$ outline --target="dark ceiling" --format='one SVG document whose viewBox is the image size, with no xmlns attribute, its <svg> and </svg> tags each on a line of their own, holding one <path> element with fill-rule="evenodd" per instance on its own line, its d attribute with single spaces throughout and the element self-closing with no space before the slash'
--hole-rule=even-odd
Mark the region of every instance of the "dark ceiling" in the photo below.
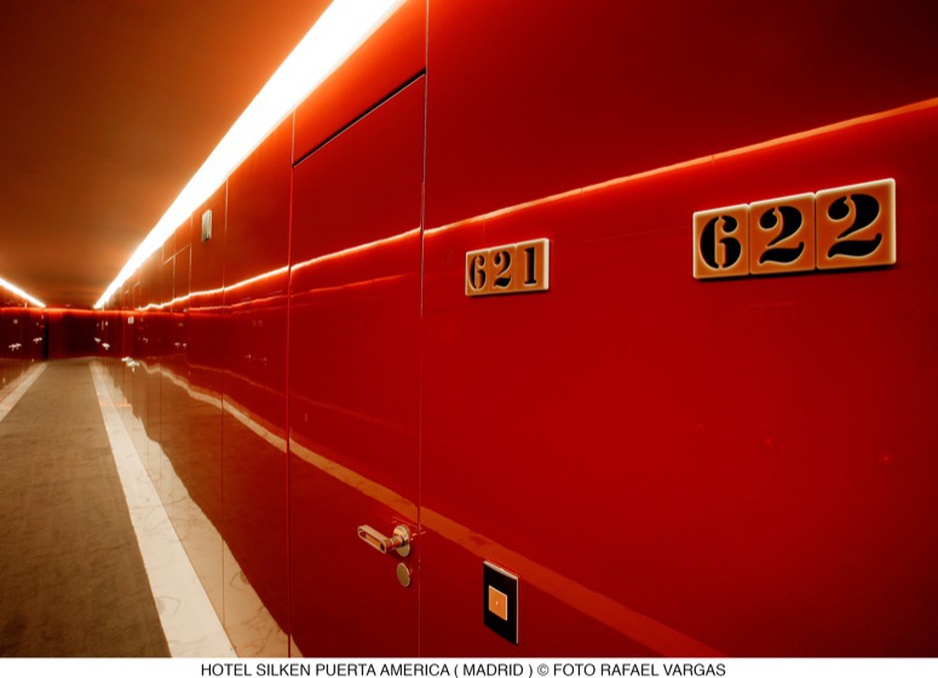
<svg viewBox="0 0 938 678">
<path fill-rule="evenodd" d="M 245 107 L 329 4 L 329 0 L 46 0 L 5 0 L 0 15 L 0 63 L 2 67 L 0 110 L 0 275 L 51 306 L 91 307 Z"/>
</svg>

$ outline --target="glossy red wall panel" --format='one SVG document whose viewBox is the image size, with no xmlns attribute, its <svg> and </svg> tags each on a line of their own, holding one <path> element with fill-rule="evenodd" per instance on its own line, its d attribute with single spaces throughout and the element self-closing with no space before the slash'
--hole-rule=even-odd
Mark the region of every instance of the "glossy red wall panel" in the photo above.
<svg viewBox="0 0 938 678">
<path fill-rule="evenodd" d="M 355 536 L 358 525 L 369 525 L 389 536 L 397 523 L 417 528 L 419 390 L 418 355 L 420 292 L 420 206 L 422 175 L 424 83 L 421 79 L 393 97 L 297 166 L 294 183 L 290 335 L 290 437 L 291 613 L 293 640 L 303 654 L 408 656 L 418 653 L 419 547 L 405 559 L 381 554 Z M 416 575 L 409 588 L 399 586 L 394 568 L 411 565 Z M 328 558 L 323 558 L 322 544 L 328 544 Z"/>
<path fill-rule="evenodd" d="M 222 480 L 223 490 L 223 534 L 233 559 L 226 559 L 225 624 L 237 647 L 257 646 L 259 617 L 255 596 L 259 596 L 273 620 L 266 623 L 273 628 L 261 647 L 252 647 L 252 653 L 285 656 L 288 652 L 287 628 L 288 618 L 286 419 L 287 279 L 291 177 L 292 120 L 285 121 L 229 178 L 225 261 L 224 340 L 225 359 Z M 254 590 L 247 593 L 237 582 L 245 577 Z"/>
<path fill-rule="evenodd" d="M 296 110 L 296 129 L 294 160 L 298 161 L 307 154 L 424 70 L 426 59 L 426 0 L 405 0 L 402 6 L 344 63 L 315 90 Z"/>
<path fill-rule="evenodd" d="M 938 587 L 935 582 L 938 465 L 930 457 L 936 334 L 933 216 L 938 122 L 929 13 L 920 3 L 835 5 L 731 2 L 704 8 L 678 3 L 586 3 L 564 6 L 518 0 L 504 3 L 410 2 L 255 152 L 159 254 L 163 267 L 156 285 L 147 268 L 126 286 L 125 303 L 176 302 L 125 329 L 125 346 L 160 376 L 157 396 L 135 375 L 123 381 L 137 412 L 153 426 L 192 496 L 218 531 L 207 548 L 205 580 L 239 650 L 248 654 L 486 656 L 617 655 L 934 655 Z M 703 281 L 693 279 L 693 212 L 888 178 L 896 183 L 898 259 L 894 267 Z M 550 240 L 551 288 L 542 294 L 466 297 L 466 252 L 539 238 Z M 483 625 L 482 564 L 487 559 L 520 576 L 519 645 L 508 643 Z M 382 556 L 355 536 L 365 523 L 388 535 L 400 523 L 418 530 L 412 557 Z M 241 625 L 252 599 L 242 582 L 251 585 L 273 627 Z M 213 239 L 200 241 L 201 213 L 213 210 Z M 394 575 L 397 564 L 410 565 L 411 586 L 402 588 Z"/>
<path fill-rule="evenodd" d="M 202 546 L 200 574 L 216 612 L 223 618 L 224 547 L 221 534 L 222 516 L 222 405 L 224 349 L 223 297 L 227 194 L 227 184 L 222 186 L 192 215 L 189 245 L 189 290 L 185 371 L 180 377 L 190 400 L 185 425 L 191 444 L 188 457 L 188 491 L 217 532 L 210 535 Z M 212 214 L 212 238 L 202 239 L 202 216 L 210 210 Z"/>
<path fill-rule="evenodd" d="M 224 279 L 227 190 L 227 183 L 217 189 L 209 199 L 193 214 L 189 240 L 191 268 L 190 273 L 190 282 L 191 292 L 194 296 L 191 305 L 195 307 L 209 307 L 220 302 L 222 298 L 213 296 L 222 287 Z M 211 237 L 203 240 L 202 235 L 202 220 L 209 210 L 212 214 L 211 218 L 212 224 Z"/>
<path fill-rule="evenodd" d="M 47 312 L 43 309 L 27 307 L 13 294 L 0 288 L 0 401 L 10 394 L 20 382 L 21 378 L 33 364 L 44 359 L 48 350 Z M 60 338 L 57 344 L 59 350 L 64 350 L 68 338 Z M 62 329 L 61 323 L 58 329 Z"/>
<path fill-rule="evenodd" d="M 222 392 L 221 374 L 224 352 L 222 319 L 225 252 L 227 184 L 218 189 L 204 205 L 194 213 L 190 245 L 190 280 L 188 361 L 193 381 L 216 393 Z M 202 239 L 201 223 L 204 213 L 212 212 L 212 237 L 206 240 Z"/>
<path fill-rule="evenodd" d="M 933 22 L 930 8 L 914 0 L 893 3 L 865 0 L 845 6 L 834 3 L 729 1 L 717 6 L 676 1 L 636 3 L 589 0 L 574 5 L 521 0 L 497 3 L 430 0 L 429 9 L 428 70 L 430 77 L 427 128 L 427 227 L 433 227 L 542 196 L 748 144 L 925 99 L 935 94 L 933 70 L 938 50 L 929 30 Z"/>
<path fill-rule="evenodd" d="M 29 308 L 24 315 L 25 319 L 23 348 L 25 353 L 25 358 L 30 361 L 39 361 L 47 358 L 48 348 L 48 313 L 43 309 Z"/>
<path fill-rule="evenodd" d="M 423 358 L 422 516 L 429 533 L 423 552 L 422 647 L 431 654 L 493 647 L 488 631 L 471 620 L 452 635 L 440 630 L 454 619 L 470 620 L 478 601 L 447 596 L 488 557 L 522 577 L 522 654 L 555 653 L 556 637 L 588 639 L 593 654 L 652 654 L 830 655 L 929 654 L 935 618 L 918 600 L 935 600 L 938 589 L 925 572 L 935 560 L 937 504 L 927 490 L 938 473 L 938 465 L 921 451 L 919 435 L 930 429 L 924 404 L 938 364 L 913 349 L 935 339 L 936 318 L 925 298 L 936 284 L 927 261 L 935 254 L 925 226 L 935 203 L 929 188 L 938 117 L 933 105 L 926 111 L 896 115 L 629 181 L 427 235 L 425 249 L 425 325 Z M 903 243 L 915 253 L 888 270 L 702 282 L 691 278 L 691 214 L 697 210 L 882 178 L 895 177 L 902 194 Z M 536 237 L 550 237 L 554 272 L 549 293 L 485 299 L 465 297 L 464 251 Z M 622 633 L 611 638 L 599 623 Z M 569 616 L 574 609 L 594 621 Z"/>
<path fill-rule="evenodd" d="M 896 179 L 900 259 L 893 268 L 791 279 L 773 278 L 762 283 L 756 300 L 740 285 L 713 289 L 704 303 L 720 313 L 728 334 L 747 338 L 751 349 L 748 391 L 760 396 L 748 409 L 757 435 L 772 464 L 737 504 L 729 507 L 730 492 L 716 492 L 714 535 L 725 556 L 723 567 L 711 573 L 715 596 L 746 610 L 744 618 L 758 628 L 779 630 L 783 621 L 799 621 L 782 650 L 790 654 L 927 654 L 932 651 L 934 618 L 921 601 L 937 599 L 938 586 L 924 574 L 938 554 L 934 520 L 938 506 L 928 489 L 938 477 L 938 465 L 923 452 L 922 439 L 932 426 L 925 406 L 938 366 L 922 352 L 937 335 L 936 315 L 925 300 L 938 284 L 928 264 L 938 251 L 928 234 L 929 216 L 938 205 L 929 187 L 935 178 L 930 159 L 938 149 L 938 110 L 932 105 L 925 110 L 892 116 L 793 144 L 716 161 L 714 199 L 782 190 L 833 187 L 888 177 Z M 777 653 L 775 638 L 750 639 L 751 649 L 734 637 L 723 644 L 736 652 Z M 775 618 L 742 602 L 756 592 L 772 603 Z M 732 532 L 757 532 L 758 552 Z M 729 489 L 733 468 L 726 468 L 716 489 Z M 766 592 L 766 579 L 756 572 L 771 572 L 776 592 Z M 740 621 L 726 619 L 718 615 L 727 635 Z M 755 567 L 740 568 L 743 547 Z M 722 463 L 734 463 L 724 451 Z"/>
</svg>

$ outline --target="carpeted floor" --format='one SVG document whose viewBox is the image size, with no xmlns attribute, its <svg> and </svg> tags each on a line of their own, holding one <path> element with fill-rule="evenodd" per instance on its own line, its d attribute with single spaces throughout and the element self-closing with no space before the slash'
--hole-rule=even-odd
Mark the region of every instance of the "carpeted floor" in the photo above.
<svg viewBox="0 0 938 678">
<path fill-rule="evenodd" d="M 87 361 L 53 361 L 0 424 L 0 656 L 39 657 L 139 657 L 170 656 L 151 593 L 97 401 Z"/>
</svg>

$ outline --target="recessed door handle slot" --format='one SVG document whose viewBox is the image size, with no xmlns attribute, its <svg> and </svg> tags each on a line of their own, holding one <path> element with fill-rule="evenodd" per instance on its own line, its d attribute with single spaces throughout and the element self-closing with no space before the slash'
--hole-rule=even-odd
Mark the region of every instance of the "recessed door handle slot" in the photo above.
<svg viewBox="0 0 938 678">
<path fill-rule="evenodd" d="M 403 557 L 408 556 L 411 550 L 412 534 L 408 527 L 404 525 L 395 526 L 392 536 L 388 537 L 369 525 L 362 525 L 357 528 L 357 533 L 359 538 L 383 554 L 388 554 L 391 550 Z"/>
</svg>

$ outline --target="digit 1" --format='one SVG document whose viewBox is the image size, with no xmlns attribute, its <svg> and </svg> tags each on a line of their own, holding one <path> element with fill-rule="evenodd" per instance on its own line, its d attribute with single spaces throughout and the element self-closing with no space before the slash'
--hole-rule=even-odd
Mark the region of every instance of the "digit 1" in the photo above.
<svg viewBox="0 0 938 678">
<path fill-rule="evenodd" d="M 527 286 L 532 286 L 537 284 L 536 271 L 536 259 L 535 257 L 536 251 L 534 246 L 529 246 L 524 248 L 524 252 L 526 265 L 526 277 L 524 283 Z"/>
</svg>

